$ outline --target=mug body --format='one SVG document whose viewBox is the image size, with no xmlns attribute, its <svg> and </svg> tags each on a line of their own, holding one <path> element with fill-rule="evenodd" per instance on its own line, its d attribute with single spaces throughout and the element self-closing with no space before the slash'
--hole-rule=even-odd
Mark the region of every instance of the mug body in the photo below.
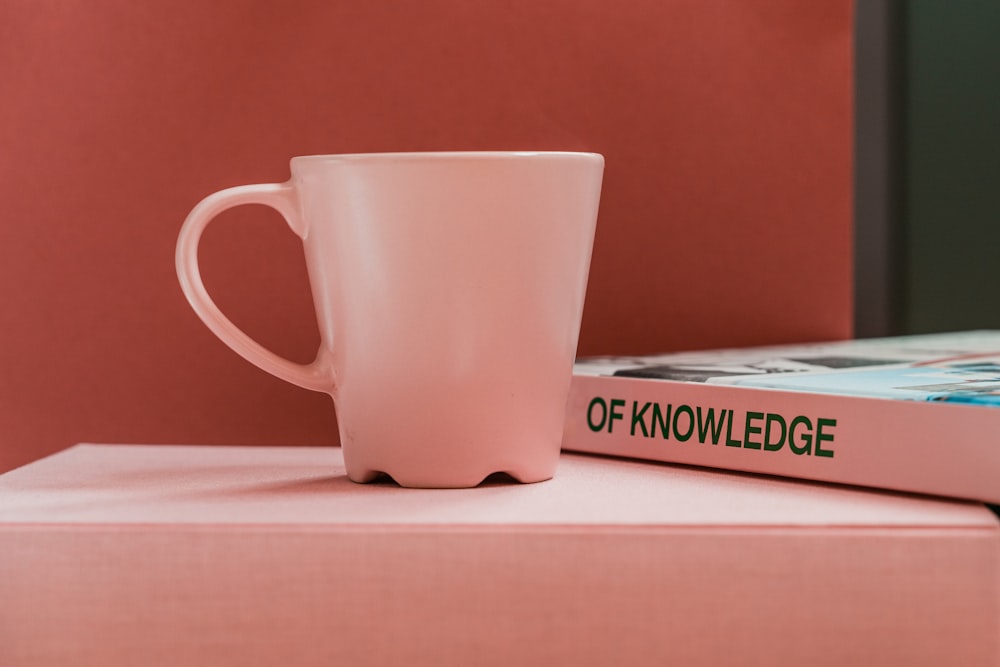
<svg viewBox="0 0 1000 667">
<path fill-rule="evenodd" d="M 487 152 L 481 153 L 414 153 L 294 157 L 291 178 L 322 341 L 321 358 L 328 366 L 348 477 L 363 483 L 385 472 L 404 487 L 474 487 L 491 473 L 506 473 L 525 483 L 551 478 L 556 469 L 590 263 L 603 170 L 603 157 L 584 153 Z"/>
</svg>

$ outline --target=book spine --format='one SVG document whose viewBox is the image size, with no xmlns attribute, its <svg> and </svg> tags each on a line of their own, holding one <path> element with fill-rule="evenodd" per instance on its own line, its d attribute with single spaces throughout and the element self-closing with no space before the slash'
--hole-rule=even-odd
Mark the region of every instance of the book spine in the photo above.
<svg viewBox="0 0 1000 667">
<path fill-rule="evenodd" d="M 1000 429 L 1000 410 L 990 407 L 884 399 L 657 380 L 576 375 L 573 379 L 563 443 L 564 450 L 610 455 L 963 498 L 1000 503 L 1000 447 L 996 446 L 995 435 Z"/>
</svg>

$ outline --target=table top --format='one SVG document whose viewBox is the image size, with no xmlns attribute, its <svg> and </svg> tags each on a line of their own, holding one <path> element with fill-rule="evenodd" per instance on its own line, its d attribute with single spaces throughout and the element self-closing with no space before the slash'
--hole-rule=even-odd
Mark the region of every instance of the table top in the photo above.
<svg viewBox="0 0 1000 667">
<path fill-rule="evenodd" d="M 554 480 L 527 485 L 492 479 L 474 489 L 438 490 L 404 489 L 389 481 L 360 485 L 346 479 L 340 448 L 298 447 L 244 447 L 81 444 L 0 476 L 0 524 L 200 524 L 403 527 L 429 525 L 440 527 L 512 526 L 727 527 L 815 527 L 846 526 L 864 528 L 925 527 L 999 529 L 996 517 L 981 504 L 719 471 L 586 455 L 564 454 Z"/>
</svg>

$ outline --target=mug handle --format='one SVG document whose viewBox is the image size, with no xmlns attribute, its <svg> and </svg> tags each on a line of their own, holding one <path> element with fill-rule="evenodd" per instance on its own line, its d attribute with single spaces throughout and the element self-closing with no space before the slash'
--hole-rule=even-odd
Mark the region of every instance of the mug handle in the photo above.
<svg viewBox="0 0 1000 667">
<path fill-rule="evenodd" d="M 304 225 L 298 209 L 294 186 L 289 183 L 272 183 L 241 186 L 225 189 L 210 195 L 197 204 L 187 217 L 180 231 L 176 252 L 176 268 L 181 288 L 194 311 L 211 331 L 234 351 L 253 364 L 283 380 L 310 390 L 332 393 L 334 386 L 332 366 L 328 363 L 322 346 L 313 363 L 303 364 L 293 362 L 272 352 L 246 334 L 224 315 L 209 295 L 202 281 L 197 257 L 199 244 L 203 231 L 211 220 L 224 210 L 244 204 L 262 204 L 277 210 L 292 230 L 302 239 L 305 235 Z"/>
</svg>

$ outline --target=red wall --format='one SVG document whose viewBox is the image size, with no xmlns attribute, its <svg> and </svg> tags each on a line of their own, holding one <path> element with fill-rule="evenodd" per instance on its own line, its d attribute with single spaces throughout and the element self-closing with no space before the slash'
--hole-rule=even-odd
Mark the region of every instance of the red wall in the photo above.
<svg viewBox="0 0 1000 667">
<path fill-rule="evenodd" d="M 851 9 L 849 0 L 637 0 L 626 3 L 586 0 L 367 2 L 38 1 L 0 0 L 0 454 L 0 472 L 79 441 L 324 444 L 336 441 L 335 418 L 328 397 L 288 386 L 242 361 L 207 331 L 185 304 L 173 272 L 174 240 L 184 216 L 203 195 L 229 185 L 287 179 L 287 159 L 296 154 L 441 149 L 552 149 L 597 151 L 606 155 L 605 185 L 581 343 L 584 355 L 848 337 L 851 330 Z M 318 342 L 298 241 L 272 212 L 254 207 L 226 213 L 206 234 L 201 255 L 207 284 L 226 313 L 261 341 L 302 362 L 310 359 Z"/>
</svg>

